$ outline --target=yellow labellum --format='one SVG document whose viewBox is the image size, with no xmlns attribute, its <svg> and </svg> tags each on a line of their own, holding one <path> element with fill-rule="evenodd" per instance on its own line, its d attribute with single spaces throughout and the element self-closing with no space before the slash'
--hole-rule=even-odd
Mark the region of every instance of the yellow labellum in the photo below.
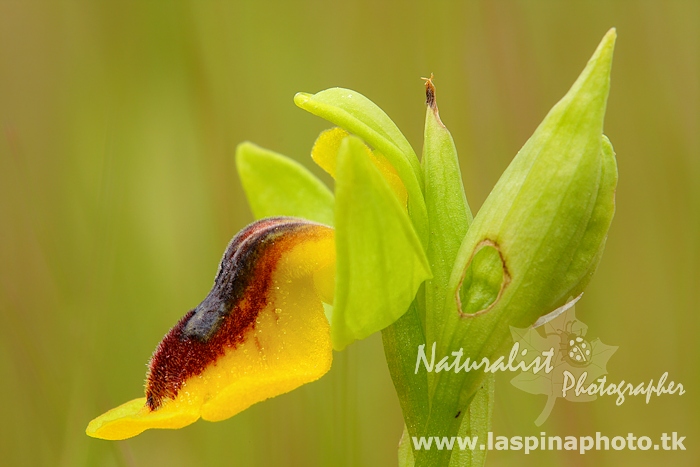
<svg viewBox="0 0 700 467">
<path fill-rule="evenodd" d="M 86 431 L 89 436 L 113 440 L 129 438 L 151 428 L 181 428 L 198 420 L 219 421 L 230 417 L 261 401 L 289 391 L 319 378 L 329 370 L 333 358 L 329 324 L 324 314 L 322 302 L 333 303 L 335 260 L 334 232 L 331 228 L 298 219 L 278 218 L 262 220 L 245 229 L 237 238 L 248 235 L 239 246 L 233 240 L 222 261 L 222 271 L 232 248 L 237 250 L 232 262 L 238 269 L 232 276 L 247 283 L 242 295 L 235 298 L 233 307 L 212 335 L 204 343 L 186 335 L 187 323 L 192 321 L 209 297 L 192 313 L 185 316 L 164 339 L 152 358 L 149 384 L 165 371 L 156 367 L 159 362 L 175 359 L 183 369 L 194 363 L 191 359 L 213 357 L 204 363 L 203 370 L 183 379 L 174 398 L 164 397 L 153 410 L 145 397 L 133 400 L 111 410 L 91 421 Z M 242 327 L 239 321 L 255 312 L 252 324 Z M 208 346 L 221 345 L 222 352 L 212 354 Z M 227 275 L 225 271 L 217 275 L 217 281 Z M 239 264 L 244 259 L 255 263 L 246 265 Z M 241 335 L 225 336 L 221 333 L 232 333 Z M 189 349 L 183 355 L 181 348 Z"/>
</svg>

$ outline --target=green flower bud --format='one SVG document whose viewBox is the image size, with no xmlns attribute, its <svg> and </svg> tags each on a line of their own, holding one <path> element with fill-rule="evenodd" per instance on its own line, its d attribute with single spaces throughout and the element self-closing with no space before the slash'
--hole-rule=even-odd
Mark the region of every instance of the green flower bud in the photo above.
<svg viewBox="0 0 700 467">
<path fill-rule="evenodd" d="M 588 281 L 599 259 L 614 212 L 614 200 L 617 172 L 613 150 L 608 140 L 602 134 L 615 34 L 612 30 L 605 37 L 585 69 L 566 96 L 555 105 L 503 174 L 471 225 L 460 247 L 449 287 L 454 293 L 452 300 L 459 306 L 456 320 L 491 321 L 506 319 L 509 324 L 523 327 L 531 325 L 539 317 L 579 294 Z M 491 319 L 473 320 L 480 316 Z"/>
<path fill-rule="evenodd" d="M 555 105 L 503 174 L 470 226 L 459 250 L 447 289 L 446 310 L 437 343 L 438 355 L 446 355 L 461 348 L 465 351 L 462 359 L 495 359 L 509 342 L 509 326 L 528 327 L 539 318 L 581 293 L 597 266 L 614 212 L 614 199 L 617 171 L 614 153 L 608 140 L 602 135 L 615 37 L 615 31 L 611 29 L 606 35 L 583 71 L 565 97 Z M 460 426 L 455 414 L 467 407 L 485 376 L 482 372 L 439 373 L 432 398 L 434 402 L 425 432 L 434 436 L 455 433 Z M 420 454 L 417 465 L 435 465 L 441 453 Z"/>
</svg>

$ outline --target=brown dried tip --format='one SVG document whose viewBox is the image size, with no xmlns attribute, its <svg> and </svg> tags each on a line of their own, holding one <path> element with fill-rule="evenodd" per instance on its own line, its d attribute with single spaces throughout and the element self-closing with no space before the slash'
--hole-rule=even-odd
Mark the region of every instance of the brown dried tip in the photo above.
<svg viewBox="0 0 700 467">
<path fill-rule="evenodd" d="M 420 78 L 425 81 L 426 91 L 426 105 L 435 110 L 437 110 L 437 107 L 435 93 L 435 87 L 432 81 L 434 76 L 431 72 L 430 78 Z"/>
</svg>

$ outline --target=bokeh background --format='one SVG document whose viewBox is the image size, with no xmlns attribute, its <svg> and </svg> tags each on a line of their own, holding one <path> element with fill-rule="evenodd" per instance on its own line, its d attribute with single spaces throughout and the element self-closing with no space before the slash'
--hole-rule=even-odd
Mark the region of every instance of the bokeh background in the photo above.
<svg viewBox="0 0 700 467">
<path fill-rule="evenodd" d="M 542 430 L 533 424 L 547 398 L 521 392 L 507 382 L 512 375 L 500 375 L 493 430 L 500 435 L 557 434 L 658 435 L 675 431 L 686 437 L 687 452 L 592 452 L 587 454 L 490 452 L 488 466 L 699 466 L 700 310 L 700 69 L 700 1 L 370 1 L 332 2 L 206 1 L 202 2 L 68 1 L 45 2 L 2 0 L 0 7 L 0 465 L 93 466 L 218 465 L 394 466 L 402 422 L 378 335 L 336 355 L 333 370 L 321 380 L 254 407 L 221 423 L 200 422 L 179 431 L 151 431 L 125 442 L 96 441 L 83 434 L 89 419 L 141 393 L 148 358 L 165 331 L 208 293 L 221 253 L 230 238 L 252 219 L 234 169 L 233 151 L 246 139 L 298 159 L 330 183 L 310 162 L 309 148 L 326 123 L 296 108 L 291 100 L 296 91 L 315 92 L 335 85 L 357 89 L 385 108 L 420 153 L 424 112 L 422 77 L 435 72 L 441 115 L 457 142 L 469 202 L 476 211 L 506 166 L 552 105 L 566 92 L 607 29 L 615 25 L 619 33 L 605 130 L 619 155 L 618 209 L 600 269 L 577 308 L 578 317 L 590 326 L 588 336 L 620 347 L 608 364 L 610 381 L 645 382 L 666 372 L 686 386 L 686 395 L 655 398 L 647 405 L 638 397 L 617 408 L 612 397 L 585 404 L 559 401 Z"/>
</svg>

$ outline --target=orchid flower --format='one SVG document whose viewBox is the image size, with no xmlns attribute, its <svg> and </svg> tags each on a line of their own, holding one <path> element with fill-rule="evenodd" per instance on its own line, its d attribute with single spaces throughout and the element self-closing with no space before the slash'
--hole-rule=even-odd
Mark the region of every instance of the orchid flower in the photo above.
<svg viewBox="0 0 700 467">
<path fill-rule="evenodd" d="M 362 339 L 392 324 L 409 307 L 421 283 L 429 276 L 429 265 L 407 212 L 408 197 L 404 185 L 388 159 L 345 131 L 338 128 L 322 133 L 313 148 L 312 158 L 332 174 L 339 173 L 335 197 L 324 185 L 296 162 L 244 142 L 237 150 L 237 164 L 255 216 L 263 218 L 241 231 L 230 243 L 225 252 L 211 292 L 196 308 L 185 315 L 167 334 L 150 359 L 145 396 L 126 403 L 93 420 L 86 431 L 92 436 L 108 439 L 125 439 L 151 428 L 181 428 L 201 418 L 211 421 L 227 419 L 253 404 L 318 379 L 330 369 L 333 348 L 340 350 L 356 339 Z M 386 232 L 379 240 L 376 232 Z M 324 224 L 337 224 L 337 230 Z M 336 262 L 337 251 L 342 259 Z"/>
<path fill-rule="evenodd" d="M 582 292 L 598 265 L 612 218 L 617 174 L 615 156 L 608 139 L 602 134 L 615 34 L 610 30 L 568 93 L 555 105 L 505 171 L 475 218 L 465 198 L 454 141 L 440 118 L 433 79 L 426 79 L 426 115 L 422 161 L 393 121 L 368 98 L 350 89 L 332 88 L 313 94 L 298 93 L 295 104 L 337 126 L 320 134 L 311 152 L 312 159 L 335 179 L 334 193 L 298 162 L 250 143 L 241 143 L 236 152 L 237 169 L 254 216 L 259 219 L 235 236 L 225 251 L 211 293 L 170 330 L 151 357 L 144 396 L 126 403 L 89 422 L 88 435 L 106 439 L 126 439 L 150 428 L 181 428 L 201 418 L 212 421 L 227 419 L 252 405 L 320 378 L 330 368 L 333 350 L 340 351 L 353 342 L 381 330 L 388 365 L 404 415 L 405 429 L 399 451 L 400 466 L 483 465 L 485 452 L 413 451 L 407 436 L 461 436 L 488 431 L 493 403 L 493 378 L 477 372 L 419 372 L 415 366 L 417 348 L 434 344 L 442 356 L 460 348 L 471 360 L 500 356 L 508 343 L 509 326 L 526 327 Z"/>
</svg>

